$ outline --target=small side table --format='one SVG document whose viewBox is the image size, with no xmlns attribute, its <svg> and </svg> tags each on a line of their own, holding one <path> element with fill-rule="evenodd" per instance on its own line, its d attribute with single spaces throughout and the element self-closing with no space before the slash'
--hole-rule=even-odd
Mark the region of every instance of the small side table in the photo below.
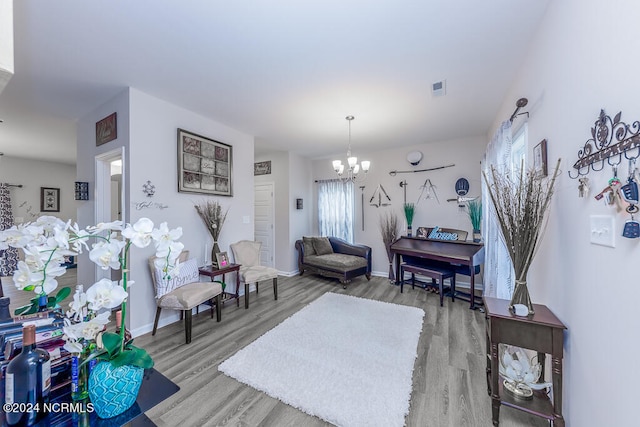
<svg viewBox="0 0 640 427">
<path fill-rule="evenodd" d="M 524 317 L 516 316 L 510 312 L 508 308 L 510 301 L 494 298 L 484 297 L 486 313 L 487 379 L 488 392 L 492 399 L 492 419 L 494 427 L 499 425 L 499 413 L 501 404 L 538 416 L 545 418 L 553 422 L 554 427 L 565 427 L 562 411 L 563 332 L 567 328 L 546 306 L 534 304 L 535 315 Z M 545 370 L 545 354 L 551 354 L 552 369 L 553 403 L 544 391 L 534 391 L 533 397 L 528 400 L 517 398 L 504 390 L 499 373 L 499 344 L 507 344 L 533 350 L 538 352 L 538 360 L 542 367 L 542 377 Z"/>
<path fill-rule="evenodd" d="M 221 275 L 222 277 L 222 281 L 225 282 L 225 274 L 230 273 L 235 271 L 237 273 L 236 278 L 236 286 L 235 295 L 227 292 L 223 292 L 223 295 L 230 299 L 231 298 L 236 298 L 237 307 L 239 307 L 239 291 L 240 279 L 239 270 L 241 266 L 240 264 L 229 264 L 222 268 L 215 268 L 210 265 L 199 268 L 199 275 L 209 276 L 213 282 L 215 277 Z"/>
</svg>

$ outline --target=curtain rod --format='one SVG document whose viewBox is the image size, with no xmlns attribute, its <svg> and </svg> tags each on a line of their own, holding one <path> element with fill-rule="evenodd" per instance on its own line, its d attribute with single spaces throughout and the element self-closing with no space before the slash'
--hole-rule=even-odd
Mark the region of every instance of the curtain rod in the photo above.
<svg viewBox="0 0 640 427">
<path fill-rule="evenodd" d="M 316 183 L 331 182 L 340 182 L 344 180 L 338 179 L 325 179 L 323 180 L 317 180 L 313 181 Z"/>
<path fill-rule="evenodd" d="M 516 117 L 525 113 L 528 117 L 530 113 L 526 112 L 518 114 L 519 110 L 524 107 L 528 104 L 528 99 L 526 98 L 521 98 L 517 100 L 516 104 L 516 108 L 509 120 L 512 122 Z"/>
</svg>

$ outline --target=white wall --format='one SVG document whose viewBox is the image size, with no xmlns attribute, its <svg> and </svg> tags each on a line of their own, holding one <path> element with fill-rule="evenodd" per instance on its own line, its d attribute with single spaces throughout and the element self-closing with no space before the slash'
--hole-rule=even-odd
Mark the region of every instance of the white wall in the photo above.
<svg viewBox="0 0 640 427">
<path fill-rule="evenodd" d="M 4 0 L 0 2 L 0 93 L 4 90 L 5 86 L 14 74 L 14 48 L 13 25 L 13 0 Z"/>
<path fill-rule="evenodd" d="M 364 183 L 356 184 L 355 242 L 372 247 L 372 270 L 375 275 L 388 276 L 388 260 L 380 232 L 380 216 L 388 211 L 396 212 L 404 235 L 407 231 L 403 207 L 404 199 L 404 191 L 399 182 L 407 181 L 407 202 L 416 204 L 414 219 L 412 224 L 414 235 L 417 228 L 421 226 L 436 226 L 468 230 L 471 238 L 472 228 L 467 215 L 455 202 L 446 202 L 450 198 L 455 198 L 455 182 L 460 178 L 465 177 L 470 183 L 469 196 L 480 196 L 480 162 L 487 142 L 482 137 L 478 137 L 398 148 L 375 152 L 359 154 L 362 159 L 371 160 L 371 169 Z M 331 179 L 335 177 L 329 158 L 313 162 L 315 179 Z M 379 185 L 383 186 L 391 200 L 390 206 L 376 207 L 371 205 L 370 200 Z M 435 185 L 439 204 L 435 199 L 425 200 L 424 195 L 418 203 L 421 193 L 421 188 L 427 178 Z M 390 171 L 410 171 L 442 166 L 452 164 L 456 166 L 435 171 L 398 174 L 391 177 Z M 407 154 L 415 150 L 422 151 L 423 159 L 419 165 L 413 166 L 406 160 Z M 317 185 L 312 200 L 314 204 L 313 221 L 311 234 L 318 235 L 317 207 Z M 364 232 L 362 228 L 362 190 L 358 188 L 364 184 Z M 377 192 L 373 203 L 377 204 Z M 382 201 L 386 200 L 383 192 Z"/>
<path fill-rule="evenodd" d="M 74 187 L 76 179 L 76 167 L 65 164 L 4 156 L 0 161 L 0 182 L 15 184 L 22 184 L 23 188 L 10 187 L 14 220 L 17 223 L 31 221 L 42 215 L 50 215 L 66 220 L 71 219 L 75 222 L 77 207 L 84 202 L 74 201 Z M 54 188 L 60 188 L 60 212 L 40 212 L 41 187 Z"/>
<path fill-rule="evenodd" d="M 255 183 L 263 183 L 270 182 L 274 184 L 275 223 L 275 266 L 281 274 L 290 275 L 297 273 L 297 252 L 295 248 L 295 241 L 303 235 L 308 235 L 312 218 L 312 211 L 313 183 L 311 171 L 311 160 L 292 153 L 280 151 L 272 151 L 255 157 L 255 162 L 271 160 L 272 164 L 272 174 L 255 176 Z M 297 210 L 295 203 L 296 198 L 303 198 L 303 210 Z"/>
<path fill-rule="evenodd" d="M 288 262 L 288 272 L 298 272 L 297 258 L 298 254 L 295 248 L 295 244 L 296 240 L 301 239 L 303 235 L 310 235 L 309 231 L 311 226 L 315 204 L 312 199 L 314 186 L 312 175 L 312 163 L 310 159 L 301 157 L 295 154 L 290 154 L 289 163 L 290 178 L 289 176 L 290 188 L 287 206 L 289 210 L 289 235 L 286 258 Z M 296 199 L 303 199 L 303 207 L 300 211 L 296 207 Z"/>
<path fill-rule="evenodd" d="M 271 160 L 271 174 L 254 176 L 254 183 L 273 183 L 274 187 L 274 210 L 275 214 L 274 223 L 274 262 L 275 268 L 281 272 L 285 272 L 289 271 L 286 257 L 288 241 L 289 219 L 288 199 L 289 191 L 289 153 L 282 151 L 274 151 L 254 158 L 255 162 Z"/>
<path fill-rule="evenodd" d="M 622 228 L 629 215 L 617 212 L 592 197 L 605 187 L 611 175 L 611 168 L 588 174 L 592 191 L 588 198 L 578 198 L 578 180 L 569 179 L 567 173 L 578 158 L 578 152 L 592 135 L 590 131 L 602 107 L 612 117 L 622 110 L 622 120 L 630 124 L 640 119 L 640 105 L 637 100 L 639 58 L 638 54 L 640 3 L 621 0 L 608 1 L 606 7 L 598 0 L 565 0 L 550 2 L 547 14 L 527 53 L 527 59 L 507 96 L 491 131 L 512 113 L 518 97 L 529 98 L 529 152 L 543 138 L 548 139 L 548 158 L 550 166 L 562 158 L 562 174 L 558 184 L 545 237 L 533 264 L 528 283 L 533 302 L 547 305 L 566 325 L 564 371 L 564 412 L 568 426 L 637 426 L 636 386 L 640 381 L 640 371 L 636 368 L 640 346 L 636 338 L 638 329 L 637 302 L 640 296 L 637 267 L 640 256 L 640 240 L 621 238 Z M 616 219 L 616 248 L 590 245 L 589 215 L 613 215 Z M 621 177 L 626 177 L 628 165 L 624 161 L 620 171 Z"/>
<path fill-rule="evenodd" d="M 219 245 L 222 251 L 229 251 L 229 244 L 242 239 L 253 239 L 254 234 L 253 209 L 254 192 L 253 179 L 253 137 L 245 134 L 165 101 L 155 98 L 135 89 L 130 89 L 131 122 L 128 190 L 130 197 L 129 211 L 130 215 L 129 221 L 133 223 L 143 216 L 149 218 L 157 225 L 166 220 L 170 228 L 183 227 L 183 236 L 180 240 L 201 265 L 205 259 L 205 245 L 211 248 L 212 240 L 193 205 L 207 199 L 214 199 L 220 202 L 224 209 L 228 208 L 228 214 L 219 238 Z M 178 127 L 230 145 L 233 149 L 232 169 L 233 197 L 211 196 L 200 194 L 177 192 L 177 131 Z M 130 325 L 132 332 L 142 333 L 150 330 L 154 319 L 155 308 L 154 295 L 147 263 L 148 257 L 154 254 L 149 247 L 147 251 L 139 250 L 132 251 L 130 266 L 136 284 L 131 290 L 130 300 L 137 309 L 131 310 Z M 165 209 L 152 208 L 139 210 L 133 208 L 134 204 L 149 199 L 142 193 L 142 186 L 149 180 L 156 186 L 156 192 L 152 200 L 169 207 Z M 175 319 L 176 312 L 163 313 L 163 319 Z M 235 283 L 235 275 L 226 275 L 226 281 Z M 243 215 L 252 219 L 249 224 L 242 223 Z"/>
<path fill-rule="evenodd" d="M 96 194 L 96 175 L 95 168 L 96 164 L 95 156 L 125 147 L 125 157 L 128 157 L 129 133 L 129 90 L 126 89 L 80 119 L 77 124 L 77 159 L 76 172 L 78 181 L 84 181 L 89 183 L 89 200 L 79 203 L 77 211 L 78 224 L 82 227 L 95 224 L 95 203 L 100 194 Z M 95 123 L 113 113 L 117 111 L 117 138 L 107 143 L 97 147 L 95 136 Z M 95 265 L 90 261 L 86 252 L 78 256 L 78 283 L 84 285 L 86 289 L 95 282 Z M 125 169 L 124 182 L 128 182 L 128 170 Z M 128 222 L 128 211 L 125 210 L 124 222 Z"/>
<path fill-rule="evenodd" d="M 253 238 L 253 137 L 240 132 L 184 109 L 130 88 L 82 119 L 78 125 L 78 176 L 91 183 L 90 187 L 95 187 L 95 155 L 122 146 L 126 147 L 123 190 L 126 194 L 125 221 L 133 223 L 143 216 L 149 218 L 157 225 L 166 220 L 170 228 L 183 227 L 183 236 L 180 240 L 201 265 L 205 257 L 205 243 L 211 248 L 212 241 L 204 225 L 195 210 L 194 204 L 211 197 L 199 194 L 177 193 L 177 129 L 182 128 L 233 146 L 233 197 L 215 197 L 229 212 L 220 236 L 219 245 L 222 250 L 228 250 L 229 244 L 237 240 Z M 129 308 L 126 321 L 134 336 L 151 330 L 156 308 L 152 283 L 147 263 L 148 257 L 153 255 L 153 247 L 142 249 L 132 248 L 129 261 L 130 277 L 136 284 L 130 288 Z M 118 112 L 118 138 L 100 147 L 95 147 L 95 122 L 114 111 Z M 82 226 L 92 224 L 94 215 L 93 203 L 87 203 L 78 211 Z M 143 185 L 149 180 L 156 186 L 156 193 L 150 200 L 142 192 Z M 93 265 L 87 260 L 83 283 L 93 283 Z M 168 311 L 161 317 L 161 325 L 179 319 L 176 312 Z M 151 201 L 153 206 L 137 210 L 136 203 Z M 250 216 L 250 224 L 242 224 L 242 216 Z M 227 275 L 226 280 L 235 284 L 235 275 Z"/>
</svg>

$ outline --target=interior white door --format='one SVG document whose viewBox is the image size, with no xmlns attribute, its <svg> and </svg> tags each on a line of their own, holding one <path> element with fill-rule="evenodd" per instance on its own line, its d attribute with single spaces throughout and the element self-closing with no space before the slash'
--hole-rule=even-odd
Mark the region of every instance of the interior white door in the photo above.
<svg viewBox="0 0 640 427">
<path fill-rule="evenodd" d="M 274 245 L 275 237 L 274 214 L 274 183 L 262 183 L 254 185 L 254 190 L 255 194 L 254 199 L 254 232 L 255 240 L 262 242 L 261 251 L 261 265 L 274 267 L 274 256 L 275 250 Z"/>
</svg>

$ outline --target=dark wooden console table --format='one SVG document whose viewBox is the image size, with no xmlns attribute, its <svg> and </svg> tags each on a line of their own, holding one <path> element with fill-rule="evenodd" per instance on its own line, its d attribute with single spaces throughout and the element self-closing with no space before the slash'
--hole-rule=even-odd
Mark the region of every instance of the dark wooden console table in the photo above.
<svg viewBox="0 0 640 427">
<path fill-rule="evenodd" d="M 535 315 L 524 317 L 516 316 L 510 312 L 508 308 L 510 301 L 495 298 L 485 297 L 486 320 L 487 366 L 486 370 L 488 391 L 492 399 L 492 419 L 494 427 L 499 425 L 499 413 L 501 404 L 527 412 L 550 420 L 555 427 L 564 427 L 565 423 L 562 413 L 563 332 L 566 328 L 562 323 L 546 306 L 534 304 Z M 545 355 L 550 353 L 552 364 L 553 403 L 544 391 L 534 391 L 534 396 L 528 400 L 517 398 L 504 390 L 499 373 L 499 344 L 507 344 L 533 350 L 538 352 L 538 360 L 542 367 L 542 378 L 544 378 L 545 364 Z"/>
<path fill-rule="evenodd" d="M 238 308 L 239 306 L 239 296 L 240 276 L 239 272 L 241 265 L 239 264 L 229 264 L 222 268 L 215 268 L 211 265 L 202 267 L 199 268 L 199 274 L 210 277 L 212 282 L 216 276 L 222 276 L 222 282 L 225 282 L 225 276 L 227 273 L 236 272 L 236 286 L 235 295 L 227 292 L 223 292 L 224 296 L 228 298 L 228 299 L 235 298 Z"/>
<path fill-rule="evenodd" d="M 80 426 L 114 427 L 121 426 L 156 426 L 144 413 L 180 390 L 180 387 L 156 370 L 152 368 L 145 371 L 142 384 L 135 402 L 133 406 L 123 413 L 115 417 L 107 419 L 100 419 L 95 412 L 85 413 L 84 415 L 68 412 L 50 413 L 46 420 L 39 424 L 55 427 Z M 52 402 L 70 402 L 69 387 L 64 391 L 52 395 Z"/>
</svg>

